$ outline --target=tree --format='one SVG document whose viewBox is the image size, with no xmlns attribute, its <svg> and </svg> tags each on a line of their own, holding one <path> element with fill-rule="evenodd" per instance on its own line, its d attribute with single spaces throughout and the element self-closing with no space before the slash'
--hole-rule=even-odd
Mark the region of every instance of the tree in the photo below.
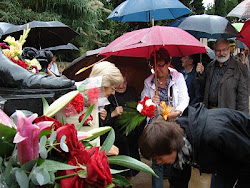
<svg viewBox="0 0 250 188">
<path fill-rule="evenodd" d="M 224 16 L 226 16 L 225 0 L 215 0 L 215 15 Z"/>
<path fill-rule="evenodd" d="M 180 0 L 180 2 L 181 2 L 186 6 L 192 10 L 193 14 L 203 14 L 205 9 L 205 7 L 203 5 L 202 0 Z"/>
</svg>

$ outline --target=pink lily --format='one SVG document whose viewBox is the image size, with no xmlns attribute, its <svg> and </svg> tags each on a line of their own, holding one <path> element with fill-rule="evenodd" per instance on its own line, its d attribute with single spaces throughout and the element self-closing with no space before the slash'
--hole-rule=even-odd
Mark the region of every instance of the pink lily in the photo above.
<svg viewBox="0 0 250 188">
<path fill-rule="evenodd" d="M 15 128 L 15 126 L 13 122 L 9 117 L 10 116 L 6 115 L 0 108 L 0 123 L 9 127 L 12 128 L 12 127 Z"/>
<path fill-rule="evenodd" d="M 21 165 L 31 160 L 36 159 L 39 155 L 39 137 L 40 131 L 41 131 L 51 126 L 53 122 L 46 121 L 40 122 L 36 124 L 32 124 L 32 122 L 36 119 L 38 115 L 34 114 L 27 118 L 23 113 L 24 112 L 16 110 L 17 116 L 17 132 L 16 134 L 13 142 L 18 144 L 17 145 L 18 159 Z"/>
<path fill-rule="evenodd" d="M 77 135 L 78 141 L 80 141 L 90 137 L 93 136 L 92 134 L 88 132 L 78 131 L 77 130 Z"/>
</svg>

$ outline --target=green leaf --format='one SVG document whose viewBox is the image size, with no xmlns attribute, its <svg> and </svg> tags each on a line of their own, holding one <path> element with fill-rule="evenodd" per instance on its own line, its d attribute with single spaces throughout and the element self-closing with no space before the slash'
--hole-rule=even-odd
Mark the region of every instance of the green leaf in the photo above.
<svg viewBox="0 0 250 188">
<path fill-rule="evenodd" d="M 14 149 L 14 147 L 13 140 L 16 133 L 16 129 L 12 128 L 11 128 L 0 123 L 0 152 L 0 156 L 4 158 L 5 157 L 7 157 L 11 155 Z"/>
<path fill-rule="evenodd" d="M 78 90 L 74 90 L 76 91 L 72 91 L 62 96 L 52 103 L 47 109 L 44 113 L 45 116 L 52 117 L 58 112 L 65 106 L 73 99 L 76 97 L 79 92 Z"/>
<path fill-rule="evenodd" d="M 36 159 L 29 161 L 22 165 L 21 168 L 23 171 L 31 171 L 36 164 L 38 160 Z"/>
<path fill-rule="evenodd" d="M 47 137 L 46 136 L 42 136 L 39 142 L 39 148 L 40 146 L 45 147 L 47 139 Z"/>
<path fill-rule="evenodd" d="M 77 173 L 79 177 L 84 178 L 86 178 L 87 174 L 87 171 L 85 170 L 79 170 Z"/>
<path fill-rule="evenodd" d="M 42 174 L 38 173 L 39 174 L 35 174 L 35 177 L 34 175 L 36 182 L 39 183 L 37 184 L 41 186 L 44 185 L 44 178 Z M 33 182 L 36 184 L 34 181 Z"/>
<path fill-rule="evenodd" d="M 15 172 L 15 176 L 18 183 L 21 188 L 28 188 L 29 186 L 29 181 L 28 177 L 24 172 L 20 170 L 16 170 Z"/>
<path fill-rule="evenodd" d="M 68 152 L 69 152 L 68 146 L 65 144 L 66 137 L 67 136 L 63 135 L 60 140 L 60 146 L 63 151 Z"/>
<path fill-rule="evenodd" d="M 115 133 L 113 128 L 111 128 L 111 129 L 101 148 L 100 151 L 101 149 L 101 151 L 105 149 L 105 154 L 107 154 L 111 148 L 114 143 L 115 139 Z"/>
<path fill-rule="evenodd" d="M 39 147 L 39 153 L 41 157 L 41 158 L 46 159 L 48 156 L 47 151 L 45 147 Z"/>
<path fill-rule="evenodd" d="M 111 127 L 110 126 L 106 126 L 104 127 L 95 128 L 89 131 L 87 131 L 93 135 L 93 136 L 90 137 L 85 140 L 92 140 L 106 133 L 111 130 Z"/>
<path fill-rule="evenodd" d="M 122 155 L 118 155 L 120 156 L 116 156 L 108 157 L 109 163 L 110 164 L 114 164 L 126 167 L 132 169 L 144 172 L 155 176 L 158 177 L 152 169 L 147 165 L 146 164 L 131 157 Z"/>
<path fill-rule="evenodd" d="M 63 163 L 57 161 L 49 160 L 48 159 L 44 160 L 45 161 L 39 159 L 39 163 L 37 163 L 41 165 L 39 166 L 47 170 L 48 171 L 53 171 L 64 170 L 75 169 L 79 168 L 78 166 L 74 166 Z"/>
<path fill-rule="evenodd" d="M 43 115 L 45 113 L 49 106 L 48 102 L 47 101 L 42 94 L 41 96 L 43 104 Z"/>
<path fill-rule="evenodd" d="M 132 185 L 126 178 L 120 175 L 116 174 L 117 175 L 113 175 L 113 182 L 118 184 L 122 186 L 128 186 Z"/>
<path fill-rule="evenodd" d="M 110 169 L 112 175 L 113 174 L 118 174 L 129 170 L 130 169 L 118 170 L 114 169 Z"/>
<path fill-rule="evenodd" d="M 116 187 L 115 184 L 111 183 L 111 184 L 105 186 L 105 188 L 112 188 Z"/>
<path fill-rule="evenodd" d="M 85 113 L 85 114 L 82 119 L 81 123 L 77 126 L 77 129 L 79 132 L 84 123 L 90 115 L 93 110 L 93 109 L 95 105 L 94 104 L 90 106 Z"/>
<path fill-rule="evenodd" d="M 49 138 L 49 145 L 52 146 L 56 138 L 56 134 L 57 136 L 56 131 L 52 131 L 52 133 Z"/>
<path fill-rule="evenodd" d="M 44 130 L 40 132 L 39 139 L 43 136 L 48 136 L 51 132 L 51 130 Z"/>
</svg>

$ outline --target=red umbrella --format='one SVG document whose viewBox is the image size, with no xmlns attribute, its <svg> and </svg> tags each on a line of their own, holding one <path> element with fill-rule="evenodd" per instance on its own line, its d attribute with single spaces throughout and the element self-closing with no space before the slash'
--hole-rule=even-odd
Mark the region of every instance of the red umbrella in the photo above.
<svg viewBox="0 0 250 188">
<path fill-rule="evenodd" d="M 172 57 L 180 57 L 193 54 L 200 53 L 206 53 L 206 50 L 203 44 L 197 40 L 197 39 L 187 32 L 181 29 L 175 27 L 161 26 L 154 26 L 149 28 L 137 30 L 127 33 L 119 37 L 112 42 L 105 48 L 101 51 L 100 55 L 104 55 L 108 56 L 112 55 L 119 56 L 140 57 L 144 57 L 149 59 L 151 54 L 154 50 L 158 50 L 161 46 L 162 47 L 166 48 Z"/>
<path fill-rule="evenodd" d="M 104 55 L 109 56 L 113 55 L 118 56 L 139 57 L 143 57 L 149 59 L 151 54 L 157 50 L 161 47 L 165 48 L 169 52 L 170 56 L 175 57 L 180 57 L 193 54 L 200 53 L 206 53 L 205 46 L 189 33 L 181 29 L 175 27 L 159 26 L 154 26 L 149 28 L 137 30 L 127 33 L 119 37 L 112 42 L 105 48 L 101 51 L 100 55 Z M 156 70 L 155 72 L 155 79 L 156 77 Z M 156 59 L 154 63 L 156 65 Z"/>
<path fill-rule="evenodd" d="M 240 33 L 243 38 L 238 37 L 237 40 L 239 40 L 243 42 L 245 44 L 250 48 L 250 19 L 246 21 L 243 26 L 240 32 Z"/>
</svg>

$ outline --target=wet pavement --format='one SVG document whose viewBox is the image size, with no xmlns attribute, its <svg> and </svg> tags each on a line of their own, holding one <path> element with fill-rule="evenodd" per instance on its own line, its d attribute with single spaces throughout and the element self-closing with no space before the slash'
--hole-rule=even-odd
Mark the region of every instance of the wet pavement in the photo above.
<svg viewBox="0 0 250 188">
<path fill-rule="evenodd" d="M 207 174 L 204 174 L 200 175 L 200 173 L 198 169 L 193 168 L 192 171 L 191 179 L 189 183 L 189 188 L 210 188 L 211 175 Z M 143 172 L 140 172 L 139 174 L 132 178 L 132 180 L 133 188 L 151 188 L 151 182 L 152 176 L 147 174 Z M 164 182 L 164 188 L 169 188 L 169 184 L 167 179 L 165 179 Z M 151 166 L 151 162 L 142 158 L 142 161 L 150 166 Z"/>
</svg>

